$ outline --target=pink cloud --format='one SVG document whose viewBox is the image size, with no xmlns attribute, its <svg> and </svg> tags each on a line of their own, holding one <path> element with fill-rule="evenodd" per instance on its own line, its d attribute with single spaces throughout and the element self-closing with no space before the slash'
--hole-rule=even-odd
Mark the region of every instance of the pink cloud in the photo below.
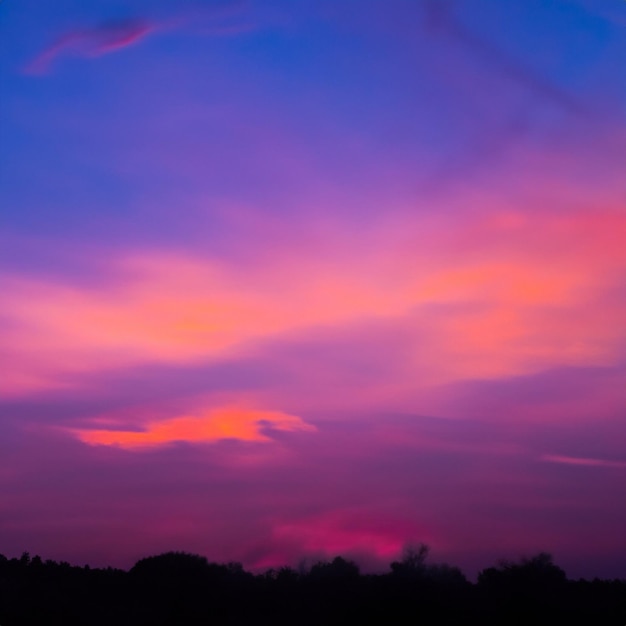
<svg viewBox="0 0 626 626">
<path fill-rule="evenodd" d="M 307 241 L 283 239 L 253 265 L 241 265 L 199 255 L 146 252 L 109 260 L 109 282 L 97 290 L 67 281 L 51 282 L 18 275 L 4 277 L 5 318 L 13 323 L 0 331 L 3 352 L 12 362 L 12 381 L 5 382 L 6 391 L 39 387 L 63 385 L 71 373 L 148 363 L 191 363 L 248 353 L 267 341 L 307 335 L 317 329 L 355 327 L 378 321 L 413 329 L 412 370 L 421 372 L 419 381 L 406 373 L 412 387 L 446 383 L 469 377 L 488 378 L 517 375 L 564 365 L 609 365 L 622 357 L 624 302 L 613 295 L 626 271 L 626 254 L 620 234 L 626 227 L 626 217 L 612 208 L 528 217 L 515 211 L 503 212 L 496 205 L 466 219 L 463 229 L 458 214 L 452 219 L 444 215 L 430 223 L 408 226 L 405 216 L 382 219 L 358 237 L 345 238 L 349 225 L 338 221 L 331 236 L 326 229 L 307 234 Z"/>
<path fill-rule="evenodd" d="M 381 514 L 373 515 L 371 510 L 344 510 L 331 511 L 317 516 L 290 521 L 286 520 L 278 521 L 272 525 L 272 541 L 279 545 L 292 546 L 293 552 L 327 558 L 336 555 L 362 555 L 367 554 L 383 563 L 388 563 L 399 555 L 408 537 L 419 537 L 423 540 L 432 543 L 433 534 L 417 524 L 395 519 L 386 519 Z"/>
</svg>

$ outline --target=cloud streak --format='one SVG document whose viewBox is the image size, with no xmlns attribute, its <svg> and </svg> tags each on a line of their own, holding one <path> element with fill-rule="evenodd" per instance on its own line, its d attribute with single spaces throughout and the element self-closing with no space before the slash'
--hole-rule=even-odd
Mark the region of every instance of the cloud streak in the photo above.
<svg viewBox="0 0 626 626">
<path fill-rule="evenodd" d="M 585 107 L 575 98 L 539 74 L 529 69 L 506 51 L 489 40 L 476 34 L 462 24 L 452 13 L 450 0 L 424 0 L 427 28 L 434 35 L 442 35 L 473 53 L 473 55 L 493 71 L 521 86 L 545 101 L 549 101 L 564 110 L 576 116 L 585 116 L 587 112 Z"/>
<path fill-rule="evenodd" d="M 136 45 L 154 35 L 186 28 L 196 29 L 199 33 L 211 36 L 234 36 L 255 30 L 256 25 L 246 18 L 245 14 L 249 9 L 248 3 L 236 1 L 222 6 L 212 6 L 200 10 L 181 12 L 167 19 L 137 18 L 127 18 L 105 21 L 88 28 L 72 30 L 61 36 L 52 44 L 41 52 L 25 69 L 26 73 L 37 75 L 49 73 L 53 68 L 54 64 L 65 57 L 74 56 L 85 58 L 97 58 Z"/>
<path fill-rule="evenodd" d="M 542 455 L 542 460 L 547 462 L 554 463 L 587 467 L 601 467 L 622 469 L 626 469 L 626 461 L 614 461 L 602 459 L 573 457 L 560 455 Z"/>
</svg>

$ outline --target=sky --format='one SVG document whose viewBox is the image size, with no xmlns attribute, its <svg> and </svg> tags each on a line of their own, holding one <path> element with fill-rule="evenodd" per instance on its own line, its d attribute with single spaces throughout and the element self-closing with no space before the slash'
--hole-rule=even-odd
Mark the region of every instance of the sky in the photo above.
<svg viewBox="0 0 626 626">
<path fill-rule="evenodd" d="M 17 557 L 24 551 L 81 565 L 129 567 L 142 557 L 170 550 L 195 552 L 217 562 L 238 561 L 253 571 L 344 555 L 370 571 L 384 571 L 407 544 L 427 543 L 434 561 L 460 566 L 470 577 L 499 560 L 549 551 L 571 577 L 626 578 L 626 111 L 626 2 L 620 0 L 95 0 L 3 0 L 0 14 L 0 553 Z"/>
</svg>

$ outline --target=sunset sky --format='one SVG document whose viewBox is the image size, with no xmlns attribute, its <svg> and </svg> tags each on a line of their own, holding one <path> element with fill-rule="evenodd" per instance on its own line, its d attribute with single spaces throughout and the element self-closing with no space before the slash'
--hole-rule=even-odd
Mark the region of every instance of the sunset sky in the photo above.
<svg viewBox="0 0 626 626">
<path fill-rule="evenodd" d="M 626 577 L 626 12 L 624 0 L 3 0 L 0 14 L 0 553 L 16 557 L 24 551 L 74 563 L 128 567 L 141 557 L 169 550 L 194 551 L 214 561 L 239 561 L 253 571 L 343 554 L 370 571 L 384 571 L 408 543 L 428 543 L 433 560 L 459 565 L 469 576 L 501 559 L 549 551 L 571 577 Z"/>
</svg>

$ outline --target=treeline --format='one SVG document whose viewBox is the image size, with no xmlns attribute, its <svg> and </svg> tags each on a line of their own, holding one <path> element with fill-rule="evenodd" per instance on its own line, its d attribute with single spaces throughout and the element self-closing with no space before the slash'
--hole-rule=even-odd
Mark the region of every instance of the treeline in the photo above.
<svg viewBox="0 0 626 626">
<path fill-rule="evenodd" d="M 0 555 L 0 626 L 33 626 L 54 624 L 95 626 L 280 625 L 413 625 L 446 624 L 540 625 L 583 624 L 623 626 L 626 622 L 626 580 L 572 581 L 545 553 L 516 562 L 502 562 L 481 572 L 476 583 L 470 583 L 457 567 L 427 563 L 427 547 L 407 548 L 401 561 L 393 562 L 388 574 L 361 574 L 355 562 L 339 557 L 296 570 L 286 567 L 255 575 L 245 571 L 239 563 L 216 564 L 201 556 L 180 552 L 171 552 L 142 559 L 128 571 L 74 566 L 24 554 L 12 560 Z"/>
</svg>

